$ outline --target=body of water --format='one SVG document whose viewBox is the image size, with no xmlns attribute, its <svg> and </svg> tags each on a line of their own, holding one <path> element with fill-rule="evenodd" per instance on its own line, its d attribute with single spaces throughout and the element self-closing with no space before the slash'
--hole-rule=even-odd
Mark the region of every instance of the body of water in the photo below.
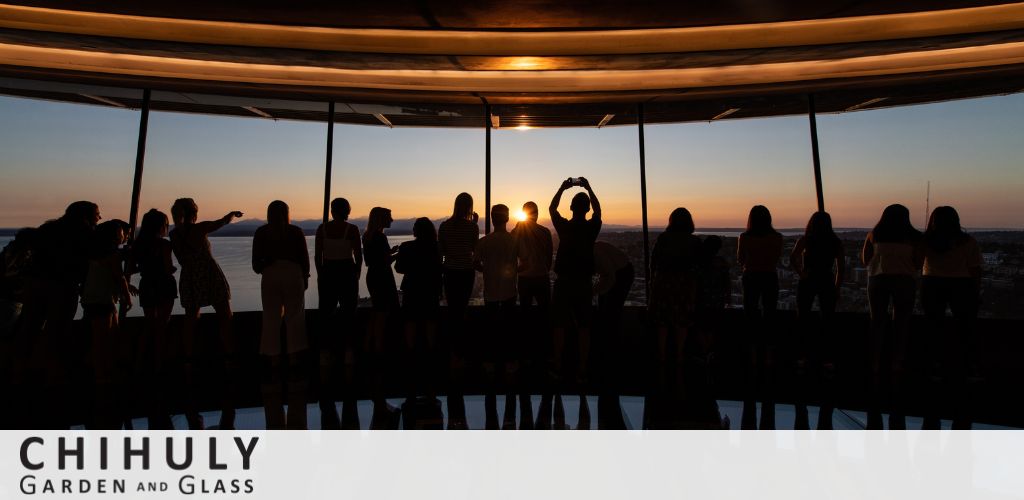
<svg viewBox="0 0 1024 500">
<path fill-rule="evenodd" d="M 224 272 L 230 285 L 232 298 L 232 308 L 236 311 L 253 311 L 262 309 L 260 290 L 260 276 L 251 269 L 252 237 L 210 237 L 212 252 Z M 307 244 L 311 262 L 311 275 L 305 297 L 306 309 L 314 309 L 318 307 L 318 300 L 316 284 L 316 270 L 312 263 L 314 247 L 314 236 L 307 236 Z M 366 269 L 364 264 L 360 285 L 360 297 L 369 297 L 365 282 Z M 389 243 L 393 246 L 412 239 L 411 235 L 389 237 Z M 0 237 L 0 249 L 7 245 L 14 237 Z M 137 306 L 129 312 L 129 316 L 142 316 L 142 310 Z M 180 304 L 176 302 L 173 314 L 184 314 Z M 134 275 L 132 282 L 137 286 L 139 277 Z M 396 274 L 396 280 L 400 285 L 401 275 Z M 203 310 L 212 310 L 212 306 Z M 174 266 L 179 267 L 176 260 Z"/>
</svg>

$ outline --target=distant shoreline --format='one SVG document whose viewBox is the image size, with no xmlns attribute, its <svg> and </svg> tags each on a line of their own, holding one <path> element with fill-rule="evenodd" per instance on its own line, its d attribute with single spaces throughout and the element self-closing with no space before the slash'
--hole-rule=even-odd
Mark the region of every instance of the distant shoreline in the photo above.
<svg viewBox="0 0 1024 500">
<path fill-rule="evenodd" d="M 227 226 L 210 235 L 218 237 L 252 237 L 258 225 L 254 224 L 239 224 Z M 967 229 L 970 234 L 1024 233 L 1024 229 L 998 228 L 983 228 L 981 229 Z M 743 232 L 745 228 L 697 228 L 695 232 L 699 234 L 737 234 Z M 638 233 L 642 231 L 641 227 L 606 225 L 604 232 L 611 233 Z M 870 228 L 835 228 L 836 234 L 867 233 Z M 403 236 L 412 235 L 412 230 L 404 228 L 389 230 L 385 233 L 392 236 Z M 13 237 L 22 228 L 0 228 L 0 237 Z M 803 234 L 804 228 L 779 228 L 779 232 L 789 235 Z M 314 235 L 316 228 L 303 227 L 303 232 L 308 236 Z M 651 227 L 649 232 L 658 233 L 663 231 L 665 227 Z M 358 225 L 358 221 L 353 221 Z"/>
</svg>

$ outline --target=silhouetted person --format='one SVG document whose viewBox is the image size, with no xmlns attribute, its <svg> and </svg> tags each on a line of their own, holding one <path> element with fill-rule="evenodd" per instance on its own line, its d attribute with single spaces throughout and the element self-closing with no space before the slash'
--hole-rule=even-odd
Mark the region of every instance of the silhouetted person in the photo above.
<svg viewBox="0 0 1024 500">
<path fill-rule="evenodd" d="M 902 410 L 902 388 L 910 320 L 913 311 L 916 287 L 916 276 L 923 264 L 924 255 L 921 233 L 911 225 L 909 209 L 897 203 L 886 207 L 877 225 L 867 235 L 862 252 L 862 261 L 868 271 L 868 296 L 871 320 L 870 345 L 871 358 L 870 371 L 870 392 L 872 399 L 868 422 L 868 429 L 880 429 L 882 425 L 879 409 L 883 377 L 888 371 L 891 403 L 889 425 L 891 429 L 905 429 L 905 420 Z M 890 323 L 891 337 L 887 370 L 882 368 L 885 350 L 884 335 L 887 323 Z"/>
<path fill-rule="evenodd" d="M 410 399 L 420 393 L 425 393 L 432 399 L 436 396 L 435 373 L 439 368 L 436 364 L 437 326 L 440 313 L 440 299 L 442 292 L 442 264 L 437 242 L 437 235 L 433 224 L 426 216 L 416 219 L 413 228 L 414 240 L 402 243 L 399 247 L 395 264 L 395 271 L 403 274 L 401 285 L 402 295 L 402 312 L 405 322 L 405 346 L 407 357 L 404 367 L 409 375 L 408 386 Z M 416 356 L 417 339 L 422 339 L 423 349 L 422 356 Z"/>
<path fill-rule="evenodd" d="M 619 401 L 619 389 L 617 385 L 622 375 L 618 368 L 623 364 L 622 356 L 625 351 L 626 344 L 621 334 L 620 326 L 623 308 L 631 290 L 635 276 L 634 267 L 625 253 L 610 243 L 598 240 L 594 245 L 594 261 L 598 280 L 594 287 L 594 293 L 597 297 L 597 313 L 599 333 L 601 340 L 600 370 L 602 382 L 598 402 L 598 418 L 600 428 L 624 429 Z M 581 409 L 586 406 L 586 399 L 581 394 Z"/>
<path fill-rule="evenodd" d="M 170 233 L 172 248 L 181 268 L 179 286 L 180 302 L 185 311 L 185 318 L 182 334 L 184 349 L 186 384 L 194 387 L 197 383 L 194 365 L 195 334 L 201 307 L 213 306 L 217 316 L 220 340 L 224 358 L 225 381 L 221 381 L 220 393 L 222 410 L 220 429 L 234 429 L 234 389 L 238 368 L 232 328 L 232 312 L 230 304 L 230 288 L 224 273 L 213 257 L 208 235 L 230 223 L 233 219 L 242 217 L 242 212 L 236 211 L 230 212 L 218 220 L 198 222 L 198 207 L 191 198 L 180 198 L 172 204 L 171 213 L 175 227 Z M 191 407 L 186 415 L 190 429 L 201 429 L 204 424 L 196 409 Z"/>
<path fill-rule="evenodd" d="M 141 274 L 138 289 L 139 301 L 145 316 L 145 331 L 139 337 L 136 352 L 136 363 L 143 385 L 140 389 L 146 402 L 150 429 L 172 429 L 166 400 L 171 394 L 167 370 L 170 359 L 170 343 L 167 335 L 168 325 L 178 290 L 174 274 L 177 269 L 173 264 L 171 243 L 167 238 L 169 227 L 169 216 L 156 209 L 152 209 L 143 215 L 139 231 L 131 247 L 132 271 Z"/>
<path fill-rule="evenodd" d="M 301 358 L 309 346 L 306 332 L 304 295 L 307 288 L 310 268 L 308 250 L 302 229 L 290 223 L 289 208 L 285 202 L 276 199 L 267 206 L 267 223 L 256 230 L 253 240 L 252 267 L 256 273 L 261 274 L 262 324 L 260 351 L 268 371 L 263 386 L 263 394 L 267 429 L 307 429 L 306 399 L 308 382 Z M 287 374 L 287 418 L 282 403 L 284 399 L 283 372 Z M 282 318 L 286 332 L 285 343 L 287 357 L 283 359 L 281 331 Z M 286 363 L 288 370 L 281 370 Z"/>
<path fill-rule="evenodd" d="M 966 406 L 967 401 L 960 398 L 967 393 L 966 382 L 967 376 L 979 376 L 978 350 L 973 328 L 978 313 L 980 300 L 979 293 L 983 260 L 977 241 L 962 229 L 959 215 L 952 206 L 940 206 L 932 211 L 924 237 L 925 245 L 925 258 L 923 266 L 921 293 L 922 304 L 928 323 L 928 341 L 932 343 L 930 351 L 934 363 L 942 365 L 944 351 L 952 354 L 944 371 L 949 374 L 957 398 L 953 422 L 955 428 L 970 428 L 970 421 Z M 952 314 L 952 332 L 945 328 L 947 308 Z M 928 424 L 938 429 L 937 415 L 933 413 Z"/>
<path fill-rule="evenodd" d="M 67 428 L 67 411 L 61 408 L 72 394 L 64 392 L 64 383 L 68 381 L 68 369 L 74 366 L 75 356 L 71 351 L 72 344 L 70 336 L 73 319 L 77 311 L 80 289 L 88 268 L 89 246 L 93 229 L 101 218 L 97 205 L 87 201 L 78 201 L 69 205 L 62 217 L 45 223 L 37 229 L 31 241 L 30 251 L 32 255 L 18 335 L 15 340 L 13 369 L 14 381 L 18 389 L 28 391 L 20 400 L 26 402 L 26 411 L 18 415 L 30 419 L 19 424 L 29 428 Z"/>
<path fill-rule="evenodd" d="M 388 319 L 398 314 L 400 310 L 399 298 L 392 267 L 397 249 L 390 246 L 383 229 L 391 227 L 393 220 L 390 209 L 379 207 L 373 207 L 370 212 L 366 229 L 363 236 L 363 247 L 367 270 L 366 284 L 371 298 L 372 308 L 366 350 L 370 357 L 370 365 L 374 406 L 371 428 L 393 428 L 398 424 L 399 410 L 388 404 L 384 398 L 382 385 L 385 368 L 385 334 L 388 324 Z"/>
<path fill-rule="evenodd" d="M 799 277 L 797 292 L 797 307 L 799 327 L 798 364 L 798 376 L 806 377 L 808 351 L 816 353 L 822 369 L 823 380 L 830 381 L 833 377 L 834 344 L 834 316 L 845 271 L 845 254 L 842 242 L 834 232 L 830 215 L 826 212 L 815 212 L 809 220 L 804 233 L 796 242 L 790 256 L 790 265 Z M 831 429 L 831 394 L 822 393 L 818 428 Z M 817 298 L 821 316 L 821 322 L 817 331 L 813 333 L 811 313 L 815 298 Z M 806 428 L 806 406 L 797 405 L 797 427 Z"/>
<path fill-rule="evenodd" d="M 528 307 L 535 303 L 541 311 L 541 318 L 545 315 L 550 304 L 551 294 L 550 272 L 553 261 L 553 245 L 551 231 L 537 223 L 538 215 L 538 208 L 535 202 L 528 202 L 523 205 L 523 211 L 526 215 L 526 219 L 517 223 L 511 232 L 516 241 L 519 261 L 518 276 L 518 293 L 520 306 Z"/>
<path fill-rule="evenodd" d="M 15 326 L 20 316 L 24 302 L 28 278 L 28 273 L 31 262 L 31 241 L 36 230 L 32 228 L 23 228 L 16 233 L 15 238 L 6 245 L 0 255 L 0 265 L 2 265 L 2 274 L 0 274 L 0 335 L 6 336 L 14 331 Z"/>
<path fill-rule="evenodd" d="M 464 401 L 461 394 L 466 353 L 468 341 L 466 333 L 465 316 L 469 300 L 473 290 L 476 272 L 472 266 L 474 248 L 479 237 L 478 214 L 473 211 L 473 198 L 468 193 L 462 192 L 455 198 L 452 216 L 440 224 L 438 236 L 444 271 L 444 293 L 448 309 L 449 327 L 448 343 L 451 354 L 451 377 L 448 401 L 449 428 L 461 429 L 466 427 Z"/>
<path fill-rule="evenodd" d="M 334 401 L 334 396 L 337 385 L 337 371 L 340 365 L 344 367 L 346 391 L 344 414 L 347 418 L 355 415 L 356 403 L 349 388 L 354 382 L 356 315 L 363 258 L 359 228 L 347 222 L 351 212 L 351 206 L 345 198 L 335 198 L 329 206 L 333 219 L 318 227 L 315 238 L 314 261 L 317 271 L 317 278 L 319 305 L 319 328 L 314 343 L 319 355 L 319 402 L 323 429 L 336 429 L 341 427 Z"/>
<path fill-rule="evenodd" d="M 782 251 L 782 235 L 773 228 L 771 214 L 765 206 L 757 205 L 752 208 L 749 214 L 746 229 L 738 238 L 737 249 L 737 261 L 742 267 L 743 300 L 744 314 L 747 319 L 746 333 L 748 344 L 751 348 L 750 371 L 750 380 L 753 390 L 746 400 L 741 424 L 742 428 L 752 428 L 756 419 L 755 401 L 758 384 L 762 393 L 762 409 L 760 429 L 774 429 L 775 424 L 774 405 L 772 391 L 774 368 L 774 318 L 779 296 L 777 267 Z"/>
<path fill-rule="evenodd" d="M 483 333 L 486 337 L 485 361 L 484 365 L 489 379 L 485 403 L 487 418 L 486 429 L 497 429 L 495 370 L 502 369 L 500 384 L 505 391 L 506 398 L 505 413 L 505 427 L 515 426 L 515 393 L 513 376 L 518 369 L 518 349 L 519 339 L 514 336 L 515 332 L 518 265 L 518 251 L 516 241 L 506 228 L 509 218 L 509 208 L 500 203 L 491 208 L 491 217 L 495 230 L 477 241 L 473 258 L 474 268 L 483 273 L 485 309 L 487 327 Z"/>
<path fill-rule="evenodd" d="M 125 375 L 119 370 L 124 352 L 118 323 L 117 304 L 122 302 L 127 310 L 131 308 L 132 302 L 128 283 L 123 270 L 124 260 L 120 247 L 125 241 L 128 230 L 127 224 L 117 219 L 104 222 L 98 225 L 92 235 L 89 252 L 88 269 L 81 293 L 83 316 L 89 326 L 92 346 L 92 362 L 94 374 L 93 428 L 106 429 L 120 429 L 123 415 L 126 387 L 122 387 Z"/>
<path fill-rule="evenodd" d="M 697 270 L 702 254 L 701 240 L 694 234 L 695 227 L 691 213 L 680 206 L 671 213 L 667 227 L 658 237 L 651 253 L 651 300 L 650 307 L 657 326 L 657 342 L 659 386 L 668 387 L 674 384 L 681 390 L 685 347 L 688 333 L 692 324 L 696 300 Z M 669 379 L 668 368 L 671 364 L 674 369 L 673 376 Z M 669 354 L 671 348 L 674 354 Z"/>
<path fill-rule="evenodd" d="M 519 261 L 517 286 L 519 299 L 521 326 L 519 335 L 520 355 L 520 384 L 528 386 L 534 382 L 535 368 L 541 365 L 551 345 L 549 312 L 551 299 L 551 272 L 554 255 L 551 231 L 538 223 L 538 205 L 530 200 L 522 206 L 526 219 L 518 222 L 511 232 L 516 242 Z M 530 405 L 530 400 L 526 399 L 525 404 Z M 527 426 L 533 422 L 523 421 Z M 532 418 L 532 409 L 528 416 Z"/>
<path fill-rule="evenodd" d="M 602 225 L 600 204 L 587 179 L 580 176 L 576 182 L 571 178 L 564 181 L 554 196 L 549 207 L 550 216 L 559 238 L 559 244 L 555 260 L 556 279 L 553 296 L 554 326 L 553 330 L 554 350 L 554 372 L 561 376 L 562 359 L 565 343 L 566 328 L 576 328 L 579 352 L 576 383 L 583 385 L 587 376 L 592 314 L 592 277 L 594 273 L 593 247 Z M 563 218 L 557 209 L 563 193 L 575 185 L 582 187 L 587 193 L 577 193 L 570 203 L 571 219 Z M 590 219 L 585 218 L 592 205 L 593 213 Z"/>
</svg>

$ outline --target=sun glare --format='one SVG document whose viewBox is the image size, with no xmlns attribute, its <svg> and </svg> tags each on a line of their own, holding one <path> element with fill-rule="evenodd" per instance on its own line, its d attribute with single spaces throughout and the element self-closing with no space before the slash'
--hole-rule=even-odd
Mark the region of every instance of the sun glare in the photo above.
<svg viewBox="0 0 1024 500">
<path fill-rule="evenodd" d="M 516 212 L 515 216 L 518 221 L 526 221 L 527 219 L 527 214 L 523 211 L 521 210 Z"/>
</svg>

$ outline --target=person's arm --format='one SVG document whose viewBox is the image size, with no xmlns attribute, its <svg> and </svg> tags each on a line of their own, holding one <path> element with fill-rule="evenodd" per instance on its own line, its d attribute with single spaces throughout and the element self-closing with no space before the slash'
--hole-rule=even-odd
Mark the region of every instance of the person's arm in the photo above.
<svg viewBox="0 0 1024 500">
<path fill-rule="evenodd" d="M 295 234 L 295 244 L 297 257 L 299 258 L 305 285 L 308 289 L 308 282 L 310 275 L 310 262 L 307 243 L 302 229 L 296 226 L 292 226 Z"/>
<path fill-rule="evenodd" d="M 789 259 L 791 269 L 802 278 L 804 277 L 803 255 L 805 243 L 804 237 L 800 237 L 796 242 L 791 252 Z"/>
<path fill-rule="evenodd" d="M 740 267 L 744 266 L 747 260 L 747 251 L 743 235 L 742 234 L 738 236 L 737 247 L 737 262 L 740 266 Z"/>
<path fill-rule="evenodd" d="M 405 242 L 399 246 L 399 248 L 395 258 L 394 270 L 398 273 L 405 274 L 409 271 L 408 267 L 410 258 L 409 253 L 409 247 Z"/>
<path fill-rule="evenodd" d="M 196 224 L 197 228 L 205 234 L 214 232 L 233 221 L 233 219 L 242 217 L 243 213 L 239 211 L 232 211 L 221 218 L 217 220 L 200 222 Z"/>
<path fill-rule="evenodd" d="M 323 249 L 326 226 L 322 224 L 316 229 L 314 244 L 314 265 L 319 275 L 323 261 Z"/>
<path fill-rule="evenodd" d="M 472 262 L 472 267 L 477 271 L 484 272 L 482 251 L 482 245 L 483 239 L 479 239 L 476 243 L 473 253 Z"/>
<path fill-rule="evenodd" d="M 358 229 L 356 226 L 350 224 L 347 228 L 347 235 L 350 240 L 355 262 L 357 275 L 356 276 L 357 280 L 361 277 L 361 273 L 363 264 L 363 256 L 361 240 Z"/>
<path fill-rule="evenodd" d="M 131 289 L 122 267 L 122 258 L 119 252 L 114 252 L 111 256 L 107 258 L 107 265 L 111 274 L 117 282 L 120 298 L 124 311 L 128 311 L 132 308 Z"/>
<path fill-rule="evenodd" d="M 845 249 L 841 241 L 836 244 L 837 245 L 835 257 L 836 265 L 835 286 L 837 291 L 840 290 L 845 278 Z"/>
<path fill-rule="evenodd" d="M 256 231 L 253 239 L 252 254 L 252 267 L 255 273 L 260 274 L 265 265 L 265 247 L 263 226 Z"/>
<path fill-rule="evenodd" d="M 599 201 L 590 185 L 589 181 L 585 178 L 581 178 L 582 187 L 586 190 L 590 198 L 591 206 L 593 211 L 592 220 L 596 220 L 600 221 L 602 215 L 601 206 Z"/>
<path fill-rule="evenodd" d="M 552 269 L 554 256 L 553 239 L 550 231 L 545 229 L 543 232 L 543 249 L 544 253 L 543 255 L 545 266 L 545 270 L 549 272 Z"/>
<path fill-rule="evenodd" d="M 165 274 L 173 274 L 177 270 L 173 264 L 172 255 L 172 248 L 169 242 L 160 245 L 161 258 L 164 268 Z"/>
<path fill-rule="evenodd" d="M 861 260 L 863 265 L 867 266 L 872 259 L 874 251 L 873 242 L 873 233 L 869 232 L 864 242 L 861 253 Z"/>
<path fill-rule="evenodd" d="M 562 218 L 558 211 L 558 207 L 563 193 L 572 186 L 571 179 L 566 179 L 556 192 L 549 206 L 549 214 L 553 222 L 558 219 L 562 219 Z"/>
</svg>

